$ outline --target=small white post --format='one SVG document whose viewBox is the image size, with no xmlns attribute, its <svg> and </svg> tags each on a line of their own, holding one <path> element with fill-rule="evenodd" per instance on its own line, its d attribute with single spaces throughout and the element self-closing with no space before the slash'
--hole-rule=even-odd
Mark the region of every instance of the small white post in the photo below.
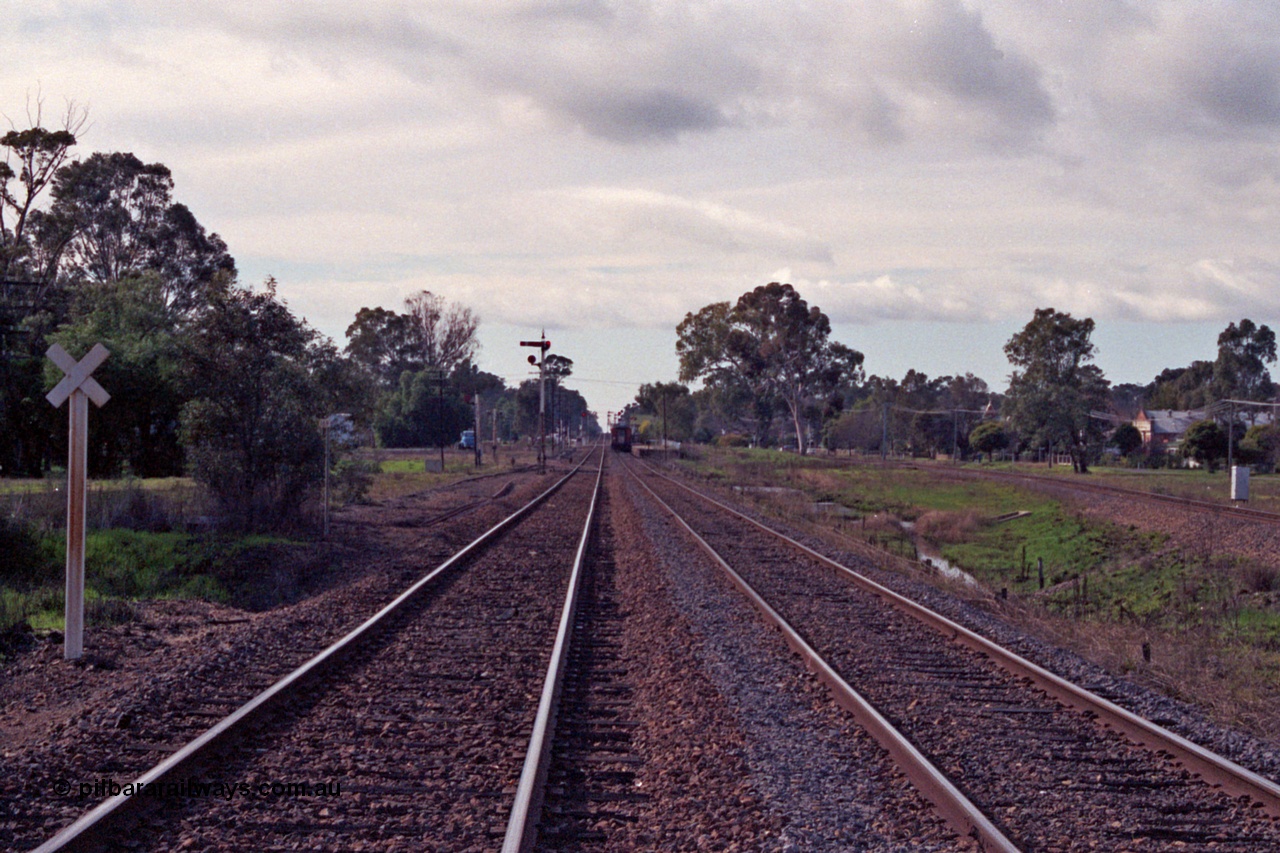
<svg viewBox="0 0 1280 853">
<path fill-rule="evenodd" d="M 323 491 L 323 539 L 327 540 L 329 536 L 329 524 L 330 502 L 329 489 L 330 467 L 330 437 L 332 425 L 332 416 L 327 416 L 320 421 L 324 439 L 324 468 Z"/>
<path fill-rule="evenodd" d="M 70 418 L 68 476 L 68 520 L 67 524 L 64 658 L 69 660 L 81 657 L 83 650 L 84 613 L 86 492 L 88 399 L 84 392 L 78 389 L 70 395 Z"/>
<path fill-rule="evenodd" d="M 56 343 L 47 351 L 47 355 L 66 375 L 45 398 L 56 407 L 69 400 L 68 507 L 66 570 L 64 658 L 70 660 L 81 658 L 83 650 L 85 566 L 86 475 L 87 471 L 88 404 L 91 399 L 99 407 L 109 401 L 110 396 L 90 375 L 108 356 L 110 352 L 101 344 L 96 344 L 85 358 L 78 362 Z"/>
</svg>

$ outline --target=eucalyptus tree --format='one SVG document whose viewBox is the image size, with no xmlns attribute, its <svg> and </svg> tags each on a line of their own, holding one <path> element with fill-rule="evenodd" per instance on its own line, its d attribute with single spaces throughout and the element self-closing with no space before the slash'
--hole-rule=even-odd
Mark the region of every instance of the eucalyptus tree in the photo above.
<svg viewBox="0 0 1280 853">
<path fill-rule="evenodd" d="M 1099 367 L 1091 363 L 1097 348 L 1089 341 L 1096 324 L 1090 317 L 1080 320 L 1050 308 L 1036 309 L 1033 319 L 1006 343 L 1004 350 L 1015 370 L 1012 374 L 1005 409 L 1009 419 L 1026 446 L 1065 449 L 1070 455 L 1076 472 L 1086 473 L 1090 454 L 1099 448 L 1104 435 L 1103 421 L 1091 416 L 1092 411 L 1106 409 L 1109 399 L 1109 384 Z"/>
<path fill-rule="evenodd" d="M 806 408 L 839 386 L 857 382 L 862 376 L 863 354 L 830 339 L 830 319 L 816 306 L 810 307 L 791 284 L 773 282 L 743 294 L 731 308 L 727 302 L 710 304 L 696 314 L 688 314 L 677 330 L 681 381 L 702 379 L 710 384 L 746 389 L 759 410 L 772 402 L 781 403 L 789 414 L 795 431 L 798 451 L 805 452 L 808 443 L 804 424 Z M 757 424 L 758 437 L 762 437 L 768 424 Z"/>
<path fill-rule="evenodd" d="M 275 527 L 295 522 L 306 497 L 322 478 L 324 453 L 317 420 L 333 411 L 332 391 L 323 381 L 335 352 L 331 344 L 292 313 L 276 294 L 275 281 L 269 279 L 261 291 L 248 290 L 226 280 L 215 282 L 207 303 L 188 324 L 183 349 L 188 397 L 181 410 L 181 434 L 192 475 L 210 491 L 228 524 L 242 528 Z"/>
<path fill-rule="evenodd" d="M 206 300 L 216 275 L 234 276 L 235 264 L 220 236 L 208 233 L 186 206 L 172 199 L 174 184 L 171 171 L 161 163 L 146 164 L 130 153 L 94 153 L 86 159 L 64 165 L 55 175 L 51 192 L 53 200 L 42 230 L 44 251 L 70 280 L 104 284 L 151 270 L 159 274 L 166 303 L 185 316 L 198 309 Z"/>
<path fill-rule="evenodd" d="M 5 159 L 0 164 L 0 278 L 20 278 L 37 281 L 46 286 L 51 283 L 56 272 L 39 253 L 37 242 L 32 240 L 32 231 L 39 231 L 43 212 L 37 203 L 70 155 L 70 151 L 77 143 L 77 136 L 87 121 L 87 109 L 68 103 L 60 130 L 43 127 L 43 99 L 38 98 L 27 106 L 31 126 L 21 130 L 14 128 L 0 137 L 0 146 L 5 149 Z"/>
<path fill-rule="evenodd" d="M 473 360 L 479 349 L 477 334 L 480 318 L 468 307 L 458 303 L 450 303 L 443 297 L 424 290 L 407 299 L 405 303 L 412 343 L 424 367 L 435 369 L 447 375 L 466 362 Z"/>
<path fill-rule="evenodd" d="M 1275 396 L 1275 388 L 1266 365 L 1275 363 L 1277 358 L 1276 334 L 1266 325 L 1259 326 L 1246 317 L 1238 325 L 1231 323 L 1218 337 L 1218 354 L 1213 366 L 1213 385 L 1219 399 L 1240 399 L 1254 401 L 1269 401 Z"/>
<path fill-rule="evenodd" d="M 634 398 L 638 408 L 636 413 L 652 417 L 657 429 L 673 440 L 685 440 L 692 437 L 698 412 L 694 399 L 687 385 L 676 382 L 642 384 Z"/>
<path fill-rule="evenodd" d="M 345 351 L 351 359 L 366 371 L 385 390 L 397 389 L 402 373 L 420 371 L 425 365 L 414 335 L 411 316 L 379 307 L 362 307 L 346 330 L 347 344 Z"/>
</svg>

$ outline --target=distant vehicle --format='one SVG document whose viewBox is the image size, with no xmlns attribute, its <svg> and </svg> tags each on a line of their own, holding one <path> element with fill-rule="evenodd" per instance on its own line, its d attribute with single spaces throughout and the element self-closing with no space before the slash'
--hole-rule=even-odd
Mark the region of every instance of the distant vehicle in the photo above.
<svg viewBox="0 0 1280 853">
<path fill-rule="evenodd" d="M 622 452 L 630 453 L 633 440 L 632 428 L 628 425 L 614 425 L 611 431 L 611 443 L 612 449 Z"/>
<path fill-rule="evenodd" d="M 474 449 L 476 446 L 476 438 L 474 430 L 469 429 L 462 432 L 459 443 L 459 446 L 463 449 Z"/>
</svg>

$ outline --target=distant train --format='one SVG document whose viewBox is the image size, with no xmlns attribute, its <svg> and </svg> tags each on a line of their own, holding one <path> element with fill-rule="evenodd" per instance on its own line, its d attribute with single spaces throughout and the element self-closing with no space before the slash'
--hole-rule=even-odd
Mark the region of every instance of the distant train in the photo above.
<svg viewBox="0 0 1280 853">
<path fill-rule="evenodd" d="M 631 451 L 633 437 L 632 428 L 628 425 L 614 425 L 611 431 L 611 445 L 613 450 L 628 453 Z"/>
</svg>

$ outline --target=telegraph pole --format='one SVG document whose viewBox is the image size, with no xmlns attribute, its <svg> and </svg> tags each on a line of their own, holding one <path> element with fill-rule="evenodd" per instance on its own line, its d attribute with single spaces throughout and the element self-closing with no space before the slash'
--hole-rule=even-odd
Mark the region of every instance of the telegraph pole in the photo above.
<svg viewBox="0 0 1280 853">
<path fill-rule="evenodd" d="M 887 459 L 888 449 L 888 419 L 889 405 L 886 401 L 883 406 L 882 417 L 882 431 L 881 454 L 882 460 Z"/>
<path fill-rule="evenodd" d="M 329 536 L 329 523 L 330 501 L 329 487 L 330 473 L 330 447 L 332 420 L 332 416 L 327 416 L 318 421 L 323 435 L 324 443 L 324 471 L 322 495 L 323 499 L 323 529 L 322 538 L 327 540 Z"/>
<path fill-rule="evenodd" d="M 437 394 L 437 400 L 436 417 L 439 422 L 443 424 L 444 414 L 444 387 L 447 382 L 447 378 L 443 369 L 438 367 L 427 367 L 428 381 L 436 386 Z M 445 469 L 445 449 L 443 432 L 438 436 L 439 446 L 439 452 L 440 472 L 443 473 Z"/>
<path fill-rule="evenodd" d="M 662 428 L 663 450 L 665 451 L 667 447 L 667 392 L 665 386 L 662 391 Z"/>
<path fill-rule="evenodd" d="M 480 468 L 482 463 L 481 444 L 481 410 L 480 395 L 477 389 L 475 393 L 474 404 L 474 451 L 475 467 Z"/>
</svg>

